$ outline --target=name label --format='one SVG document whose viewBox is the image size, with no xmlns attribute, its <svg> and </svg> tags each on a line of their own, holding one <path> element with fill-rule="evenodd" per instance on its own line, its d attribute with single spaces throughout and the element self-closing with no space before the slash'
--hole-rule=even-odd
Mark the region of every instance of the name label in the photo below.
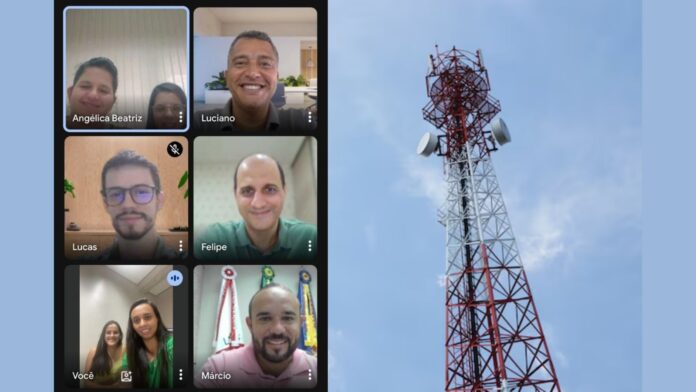
<svg viewBox="0 0 696 392">
<path fill-rule="evenodd" d="M 116 123 L 143 122 L 143 116 L 139 114 L 127 115 L 122 115 L 112 114 L 112 116 L 95 114 L 91 115 L 79 115 L 75 114 L 72 121 L 82 123 L 86 125 L 93 123 L 107 123 L 111 122 Z"/>
<path fill-rule="evenodd" d="M 205 123 L 208 122 L 216 123 L 219 122 L 228 122 L 232 123 L 236 121 L 234 116 L 228 116 L 216 114 L 209 115 L 201 114 L 201 121 Z"/>
<path fill-rule="evenodd" d="M 205 242 L 201 244 L 201 250 L 204 251 L 211 251 L 216 253 L 221 252 L 227 251 L 227 245 L 223 244 L 211 243 L 205 243 Z"/>
<path fill-rule="evenodd" d="M 74 379 L 79 380 L 94 380 L 94 376 L 92 372 L 87 373 L 73 372 L 72 371 L 72 375 Z"/>
<path fill-rule="evenodd" d="M 230 380 L 232 376 L 228 373 L 224 373 L 202 372 L 201 375 L 201 379 L 206 380 Z"/>
<path fill-rule="evenodd" d="M 73 243 L 72 245 L 72 249 L 73 251 L 92 252 L 98 251 L 98 248 L 96 244 L 77 244 Z"/>
</svg>

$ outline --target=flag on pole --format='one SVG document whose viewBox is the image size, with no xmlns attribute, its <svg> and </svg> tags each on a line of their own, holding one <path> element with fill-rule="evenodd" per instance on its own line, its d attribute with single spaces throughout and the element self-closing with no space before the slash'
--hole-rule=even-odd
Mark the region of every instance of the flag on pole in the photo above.
<svg viewBox="0 0 696 392">
<path fill-rule="evenodd" d="M 260 288 L 262 289 L 272 283 L 275 276 L 274 270 L 273 270 L 271 266 L 267 265 L 266 265 L 262 267 L 262 275 Z"/>
<path fill-rule="evenodd" d="M 222 278 L 216 322 L 216 328 L 213 344 L 216 353 L 225 350 L 238 348 L 243 346 L 243 332 L 238 303 L 236 280 L 237 273 L 232 266 L 223 266 L 221 272 Z"/>
<path fill-rule="evenodd" d="M 316 314 L 311 292 L 310 288 L 311 276 L 308 271 L 302 269 L 299 273 L 298 298 L 300 305 L 300 314 L 304 316 L 304 320 L 301 326 L 300 343 L 299 345 L 301 349 L 315 356 L 317 355 L 317 337 Z"/>
</svg>

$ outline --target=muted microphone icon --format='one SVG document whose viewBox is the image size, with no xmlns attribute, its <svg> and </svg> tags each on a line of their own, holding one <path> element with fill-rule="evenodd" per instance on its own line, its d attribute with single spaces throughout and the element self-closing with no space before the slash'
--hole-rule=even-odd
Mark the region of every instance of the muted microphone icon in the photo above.
<svg viewBox="0 0 696 392">
<path fill-rule="evenodd" d="M 181 156 L 183 152 L 183 148 L 182 144 L 176 141 L 172 141 L 174 142 L 169 143 L 167 147 L 167 151 L 169 155 L 170 156 L 174 158 Z"/>
</svg>

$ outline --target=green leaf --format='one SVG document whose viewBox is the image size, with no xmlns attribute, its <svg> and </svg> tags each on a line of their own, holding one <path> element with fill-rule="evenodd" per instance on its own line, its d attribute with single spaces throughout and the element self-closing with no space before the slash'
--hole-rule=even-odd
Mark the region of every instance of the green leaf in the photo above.
<svg viewBox="0 0 696 392">
<path fill-rule="evenodd" d="M 185 199 L 189 197 L 189 190 L 187 189 L 184 195 L 184 197 Z"/>
<path fill-rule="evenodd" d="M 75 194 L 74 191 L 75 189 L 73 184 L 66 178 L 64 178 L 64 194 L 69 193 L 70 193 L 73 198 L 75 198 Z"/>
<path fill-rule="evenodd" d="M 298 86 L 306 86 L 307 84 L 306 80 L 305 79 L 302 75 L 299 75 L 296 80 Z"/>
<path fill-rule="evenodd" d="M 179 181 L 178 186 L 179 189 L 183 187 L 186 183 L 188 179 L 188 171 L 186 170 L 181 177 Z"/>
</svg>

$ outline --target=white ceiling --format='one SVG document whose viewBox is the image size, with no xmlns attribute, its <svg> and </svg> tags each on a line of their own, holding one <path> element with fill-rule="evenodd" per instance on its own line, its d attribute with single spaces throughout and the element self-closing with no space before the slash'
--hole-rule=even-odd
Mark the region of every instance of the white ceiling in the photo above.
<svg viewBox="0 0 696 392">
<path fill-rule="evenodd" d="M 237 137 L 197 137 L 194 141 L 194 165 L 197 163 L 227 163 L 235 167 L 240 159 L 254 153 L 261 153 L 269 155 L 276 159 L 285 167 L 290 167 L 305 137 L 301 136 Z"/>
<path fill-rule="evenodd" d="M 309 22 L 316 23 L 317 18 L 316 11 L 312 8 L 279 7 L 277 8 L 205 8 L 209 11 L 222 23 L 243 23 L 247 24 L 256 23 L 304 23 Z"/>
<path fill-rule="evenodd" d="M 137 285 L 157 266 L 154 265 L 108 265 L 107 267 L 119 274 L 131 282 Z"/>
<path fill-rule="evenodd" d="M 168 272 L 172 270 L 172 266 L 140 265 L 107 265 L 108 268 L 120 275 L 134 284 L 140 289 L 153 295 L 158 295 L 170 287 L 166 279 Z"/>
</svg>

